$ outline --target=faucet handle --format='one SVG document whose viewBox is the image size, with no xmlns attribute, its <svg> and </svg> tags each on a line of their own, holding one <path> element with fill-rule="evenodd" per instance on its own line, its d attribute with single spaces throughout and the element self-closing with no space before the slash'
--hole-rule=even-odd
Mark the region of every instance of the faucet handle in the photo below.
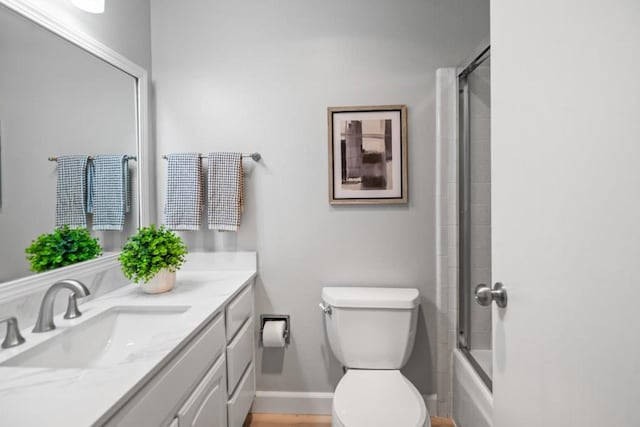
<svg viewBox="0 0 640 427">
<path fill-rule="evenodd" d="M 69 296 L 68 300 L 68 304 L 66 312 L 64 316 L 64 319 L 72 319 L 80 317 L 83 314 L 79 311 L 77 303 L 77 298 L 75 293 L 74 293 Z"/>
<path fill-rule="evenodd" d="M 17 346 L 22 344 L 26 341 L 21 334 L 18 327 L 18 322 L 16 317 L 6 317 L 4 318 L 0 318 L 0 323 L 5 322 L 7 323 L 7 326 L 5 338 L 1 345 L 2 348 L 9 348 Z"/>
</svg>

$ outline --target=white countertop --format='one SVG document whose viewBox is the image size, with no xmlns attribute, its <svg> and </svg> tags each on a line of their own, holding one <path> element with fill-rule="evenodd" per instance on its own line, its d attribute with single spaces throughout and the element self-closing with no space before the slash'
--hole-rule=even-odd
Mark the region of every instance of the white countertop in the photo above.
<svg viewBox="0 0 640 427">
<path fill-rule="evenodd" d="M 115 306 L 190 306 L 186 312 L 175 317 L 175 321 L 161 331 L 149 331 L 153 334 L 152 345 L 137 357 L 114 367 L 95 369 L 61 369 L 0 366 L 0 425 L 27 427 L 74 426 L 85 427 L 106 421 L 183 347 L 245 284 L 254 278 L 256 273 L 254 269 L 223 271 L 196 271 L 178 272 L 176 286 L 171 292 L 155 295 L 144 294 L 136 285 L 126 286 L 80 306 L 83 316 L 74 320 L 63 320 L 61 315 L 55 318 L 57 329 L 46 333 L 32 334 L 29 328 L 22 331 L 27 343 L 15 348 L 0 350 L 0 363 L 42 342 Z"/>
</svg>

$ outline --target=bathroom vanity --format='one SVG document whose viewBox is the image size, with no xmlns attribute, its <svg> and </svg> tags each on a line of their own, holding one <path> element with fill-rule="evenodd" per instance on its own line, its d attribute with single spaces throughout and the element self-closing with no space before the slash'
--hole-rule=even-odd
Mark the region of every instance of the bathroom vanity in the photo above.
<svg viewBox="0 0 640 427">
<path fill-rule="evenodd" d="M 0 424 L 27 426 L 209 426 L 241 426 L 251 406 L 255 393 L 255 353 L 254 302 L 255 254 L 251 254 L 254 267 L 241 269 L 205 268 L 203 263 L 193 271 L 179 271 L 174 291 L 156 295 L 143 294 L 136 285 L 129 285 L 80 306 L 83 315 L 79 319 L 65 320 L 60 315 L 55 318 L 56 330 L 38 334 L 22 329 L 27 342 L 19 347 L 0 351 Z"/>
</svg>

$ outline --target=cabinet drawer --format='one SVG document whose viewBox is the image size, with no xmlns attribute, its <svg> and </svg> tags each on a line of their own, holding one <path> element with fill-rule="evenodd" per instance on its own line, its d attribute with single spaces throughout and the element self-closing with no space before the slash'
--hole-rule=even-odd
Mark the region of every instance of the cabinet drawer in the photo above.
<svg viewBox="0 0 640 427">
<path fill-rule="evenodd" d="M 226 314 L 227 342 L 231 341 L 245 321 L 252 315 L 253 309 L 253 298 L 252 285 L 250 284 L 242 291 L 227 305 Z"/>
<path fill-rule="evenodd" d="M 209 367 L 222 354 L 225 343 L 224 317 L 220 314 L 193 340 L 187 344 L 187 348 L 181 352 L 141 390 L 112 418 L 108 421 L 106 425 L 129 426 L 157 426 L 161 425 L 174 415 L 181 401 L 198 382 Z"/>
<path fill-rule="evenodd" d="M 229 400 L 227 404 L 228 414 L 228 427 L 241 427 L 252 405 L 255 394 L 255 382 L 254 365 L 251 363 L 241 380 L 237 389 L 233 395 Z"/>
<path fill-rule="evenodd" d="M 179 427 L 227 427 L 227 423 L 226 404 L 227 400 L 226 385 L 226 367 L 224 354 L 209 371 L 182 408 L 178 413 Z"/>
<path fill-rule="evenodd" d="M 227 386 L 228 394 L 231 395 L 235 389 L 242 375 L 253 358 L 254 348 L 253 320 L 248 320 L 227 348 Z"/>
</svg>

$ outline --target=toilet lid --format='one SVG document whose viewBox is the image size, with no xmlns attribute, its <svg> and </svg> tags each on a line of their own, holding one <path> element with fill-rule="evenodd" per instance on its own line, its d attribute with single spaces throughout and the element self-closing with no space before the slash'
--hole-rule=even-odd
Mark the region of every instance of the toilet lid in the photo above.
<svg viewBox="0 0 640 427">
<path fill-rule="evenodd" d="M 424 401 L 416 388 L 397 370 L 352 370 L 348 371 L 339 383 L 334 394 L 333 405 L 334 413 L 345 427 L 424 427 L 428 415 Z"/>
</svg>

